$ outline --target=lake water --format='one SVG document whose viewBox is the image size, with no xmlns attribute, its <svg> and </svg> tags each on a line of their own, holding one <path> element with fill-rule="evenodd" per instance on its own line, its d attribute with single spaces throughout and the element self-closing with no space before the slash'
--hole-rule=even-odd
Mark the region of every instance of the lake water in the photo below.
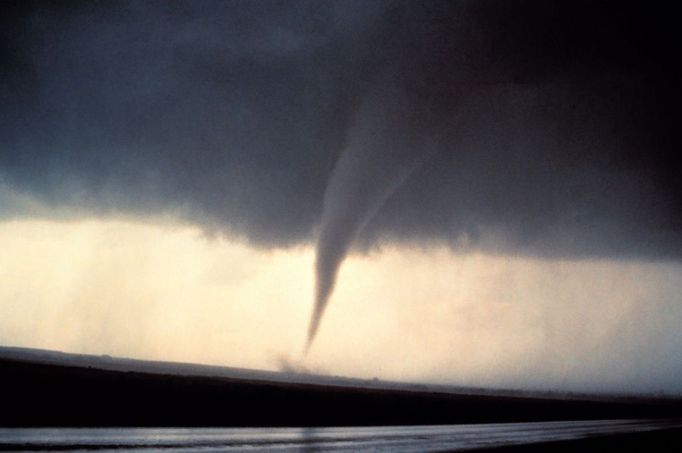
<svg viewBox="0 0 682 453">
<path fill-rule="evenodd" d="M 181 451 L 204 452 L 267 451 L 283 452 L 348 451 L 396 452 L 416 452 L 467 449 L 574 439 L 603 434 L 639 432 L 682 426 L 682 420 L 601 420 L 597 421 L 578 421 L 424 426 L 360 427 L 296 428 L 17 428 L 0 428 L 0 451 L 118 451 L 175 453 Z"/>
</svg>

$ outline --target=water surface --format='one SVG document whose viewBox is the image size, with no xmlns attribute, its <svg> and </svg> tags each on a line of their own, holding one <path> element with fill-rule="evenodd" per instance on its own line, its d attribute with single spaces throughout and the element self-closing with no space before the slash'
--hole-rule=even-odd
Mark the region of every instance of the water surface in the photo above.
<svg viewBox="0 0 682 453">
<path fill-rule="evenodd" d="M 552 441 L 580 439 L 590 436 L 650 431 L 665 428 L 682 427 L 682 419 L 670 420 L 616 420 L 475 424 L 422 426 L 291 428 L 0 428 L 0 451 L 96 451 L 100 452 L 115 451 L 176 453 L 181 451 L 202 452 L 272 451 L 279 452 L 310 452 L 319 451 L 348 452 L 352 451 L 399 452 L 451 451 Z"/>
</svg>

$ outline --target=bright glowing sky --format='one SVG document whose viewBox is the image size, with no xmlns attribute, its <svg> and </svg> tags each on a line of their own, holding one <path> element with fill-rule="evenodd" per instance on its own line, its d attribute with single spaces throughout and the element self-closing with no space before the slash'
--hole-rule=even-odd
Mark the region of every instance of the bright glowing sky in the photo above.
<svg viewBox="0 0 682 453">
<path fill-rule="evenodd" d="M 301 354 L 311 309 L 314 250 L 310 247 L 268 250 L 254 248 L 235 239 L 206 237 L 198 228 L 173 224 L 107 220 L 68 222 L 21 220 L 0 222 L 0 344 L 99 354 L 276 369 L 285 361 L 319 372 L 367 377 L 516 387 L 666 391 L 682 391 L 682 385 L 673 377 L 681 372 L 682 310 L 675 300 L 682 289 L 682 268 L 676 263 L 597 260 L 554 261 L 473 254 L 458 255 L 443 247 L 385 246 L 365 255 L 352 255 L 342 267 L 338 285 L 311 354 L 303 361 Z"/>
</svg>

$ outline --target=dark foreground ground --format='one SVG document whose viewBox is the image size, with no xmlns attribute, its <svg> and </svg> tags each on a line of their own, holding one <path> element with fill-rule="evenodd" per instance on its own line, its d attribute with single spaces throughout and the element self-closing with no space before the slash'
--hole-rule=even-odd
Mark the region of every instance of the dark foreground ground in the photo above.
<svg viewBox="0 0 682 453">
<path fill-rule="evenodd" d="M 678 399 L 612 398 L 588 399 L 472 394 L 427 390 L 423 391 L 379 386 L 364 388 L 357 385 L 323 385 L 319 383 L 297 382 L 293 379 L 269 380 L 256 374 L 258 378 L 181 374 L 165 371 L 144 372 L 139 369 L 158 370 L 137 366 L 135 371 L 117 368 L 104 370 L 96 361 L 42 360 L 30 355 L 0 354 L 0 402 L 0 427 L 75 426 L 94 427 L 117 426 L 235 426 L 349 426 L 480 423 L 633 418 L 674 418 L 682 416 L 682 402 Z"/>
</svg>

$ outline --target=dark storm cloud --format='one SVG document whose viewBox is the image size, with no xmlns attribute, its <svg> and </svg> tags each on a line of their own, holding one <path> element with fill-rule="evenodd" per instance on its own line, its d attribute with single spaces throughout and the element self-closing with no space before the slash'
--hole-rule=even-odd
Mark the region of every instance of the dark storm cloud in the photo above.
<svg viewBox="0 0 682 453">
<path fill-rule="evenodd" d="M 3 38 L 3 58 L 7 63 L 2 85 L 2 151 L 0 163 L 5 181 L 52 204 L 85 206 L 98 212 L 178 210 L 192 220 L 213 229 L 229 229 L 261 244 L 287 244 L 308 239 L 318 214 L 327 177 L 336 158 L 346 121 L 353 57 L 363 52 L 353 40 L 365 29 L 374 9 L 344 3 L 344 8 L 318 6 L 316 2 L 292 4 L 269 2 L 134 2 L 127 4 L 115 2 L 64 6 L 39 3 L 5 19 L 10 25 Z"/>
<path fill-rule="evenodd" d="M 3 4 L 0 50 L 0 183 L 52 206 L 91 215 L 171 213 L 213 231 L 237 234 L 260 246 L 285 246 L 314 240 L 317 227 L 336 238 L 317 247 L 333 274 L 350 246 L 369 247 L 382 241 L 446 241 L 456 247 L 541 255 L 679 258 L 682 253 L 682 194 L 678 176 L 680 72 L 677 28 L 667 7 L 617 2 L 481 1 L 463 2 L 285 2 L 263 1 L 207 2 L 21 2 Z M 16 206 L 0 208 L 3 216 L 30 215 Z"/>
</svg>

